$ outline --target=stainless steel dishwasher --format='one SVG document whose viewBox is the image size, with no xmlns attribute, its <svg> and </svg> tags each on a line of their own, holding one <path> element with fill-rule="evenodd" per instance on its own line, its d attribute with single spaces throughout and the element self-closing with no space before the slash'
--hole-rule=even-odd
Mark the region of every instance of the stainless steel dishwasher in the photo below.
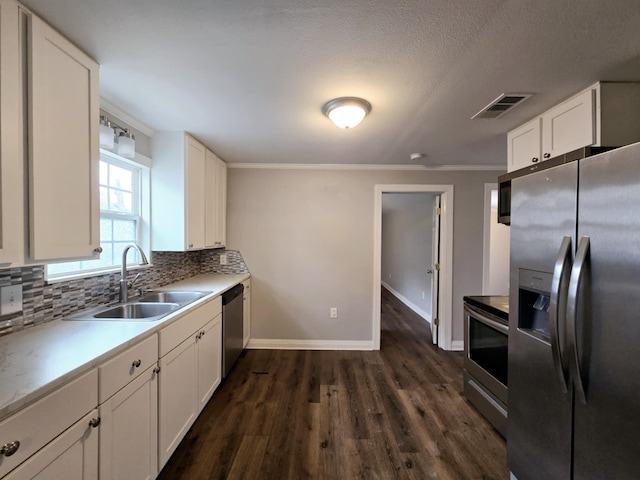
<svg viewBox="0 0 640 480">
<path fill-rule="evenodd" d="M 222 294 L 222 366 L 223 378 L 226 378 L 238 358 L 242 352 L 243 348 L 243 294 L 244 288 L 243 284 L 239 284 Z"/>
</svg>

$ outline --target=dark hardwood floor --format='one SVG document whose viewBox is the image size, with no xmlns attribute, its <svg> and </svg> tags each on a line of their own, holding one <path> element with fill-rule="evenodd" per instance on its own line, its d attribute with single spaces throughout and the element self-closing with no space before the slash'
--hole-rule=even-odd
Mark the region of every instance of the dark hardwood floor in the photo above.
<svg viewBox="0 0 640 480">
<path fill-rule="evenodd" d="M 228 378 L 218 390 L 159 476 L 161 480 L 236 479 L 348 479 L 485 479 L 508 480 L 505 442 L 462 396 L 462 354 L 433 348 L 427 323 L 383 289 L 381 350 L 376 352 L 250 350 L 245 352 Z"/>
</svg>

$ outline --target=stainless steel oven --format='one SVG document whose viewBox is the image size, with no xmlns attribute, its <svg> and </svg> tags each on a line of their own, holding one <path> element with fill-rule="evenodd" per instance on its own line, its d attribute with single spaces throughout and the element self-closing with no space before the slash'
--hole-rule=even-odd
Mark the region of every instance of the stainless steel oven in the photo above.
<svg viewBox="0 0 640 480">
<path fill-rule="evenodd" d="M 508 386 L 508 297 L 465 297 L 464 307 L 465 323 L 464 395 L 492 424 L 506 438 Z"/>
</svg>

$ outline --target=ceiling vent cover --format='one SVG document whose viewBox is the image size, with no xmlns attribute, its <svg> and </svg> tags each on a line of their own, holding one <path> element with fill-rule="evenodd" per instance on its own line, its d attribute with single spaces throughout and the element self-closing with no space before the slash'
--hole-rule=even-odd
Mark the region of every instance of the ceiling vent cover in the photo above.
<svg viewBox="0 0 640 480">
<path fill-rule="evenodd" d="M 532 96 L 534 94 L 512 93 L 503 93 L 497 98 L 473 116 L 470 118 L 475 119 L 481 118 L 484 119 L 494 119 L 503 115 Z"/>
</svg>

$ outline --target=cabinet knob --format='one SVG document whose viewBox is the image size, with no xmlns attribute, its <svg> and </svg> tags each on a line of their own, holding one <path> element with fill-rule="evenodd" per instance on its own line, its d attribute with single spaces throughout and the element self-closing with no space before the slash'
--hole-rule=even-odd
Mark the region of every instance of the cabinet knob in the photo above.
<svg viewBox="0 0 640 480">
<path fill-rule="evenodd" d="M 96 253 L 101 253 L 103 252 L 103 248 L 101 247 L 96 247 L 93 251 Z"/>
<path fill-rule="evenodd" d="M 159 374 L 160 370 L 161 371 L 160 367 L 156 367 L 153 369 L 153 373 L 158 374 Z"/>
<path fill-rule="evenodd" d="M 139 359 L 136 360 L 132 362 L 132 367 L 139 368 L 141 364 L 141 360 Z"/>
<path fill-rule="evenodd" d="M 204 330 L 200 332 L 201 336 L 201 337 L 205 335 L 206 332 Z"/>
<path fill-rule="evenodd" d="M 539 158 L 537 157 L 533 157 L 532 160 L 533 163 L 537 163 L 539 160 Z"/>
<path fill-rule="evenodd" d="M 543 158 L 546 159 L 547 159 L 551 157 L 551 154 L 549 153 L 544 153 Z"/>
<path fill-rule="evenodd" d="M 189 248 L 192 248 L 193 247 L 193 243 L 190 243 L 189 246 Z"/>
<path fill-rule="evenodd" d="M 5 444 L 0 447 L 0 454 L 5 456 L 6 457 L 12 456 L 18 449 L 20 445 L 20 442 L 16 440 Z"/>
<path fill-rule="evenodd" d="M 99 426 L 101 422 L 101 418 L 99 417 L 94 417 L 96 418 L 92 418 L 89 422 L 89 426 L 90 426 L 93 428 L 95 428 Z"/>
</svg>

